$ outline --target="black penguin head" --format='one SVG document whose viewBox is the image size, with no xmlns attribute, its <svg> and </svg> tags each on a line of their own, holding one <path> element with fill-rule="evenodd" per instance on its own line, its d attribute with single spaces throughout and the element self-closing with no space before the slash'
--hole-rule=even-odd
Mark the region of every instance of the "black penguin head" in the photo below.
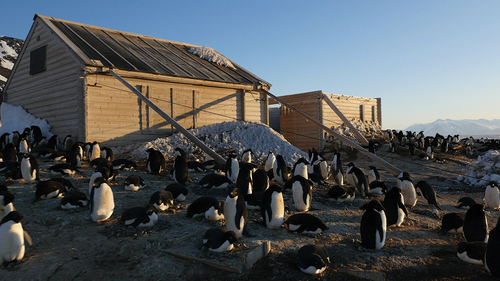
<svg viewBox="0 0 500 281">
<path fill-rule="evenodd" d="M 308 260 L 308 265 L 311 266 L 315 267 L 316 269 L 320 269 L 326 266 L 325 262 L 323 260 L 320 255 L 315 254 L 313 255 L 311 255 Z"/>
<path fill-rule="evenodd" d="M 93 187 L 95 188 L 99 188 L 103 183 L 107 183 L 107 182 L 103 177 L 99 177 L 95 179 L 94 182 Z"/>
<path fill-rule="evenodd" d="M 0 225 L 9 221 L 14 221 L 15 223 L 19 223 L 24 217 L 22 214 L 17 211 L 11 211 L 0 221 Z"/>
<path fill-rule="evenodd" d="M 10 204 L 14 199 L 14 194 L 11 192 L 7 190 L 3 191 L 0 191 L 0 198 L 3 198 L 3 202 L 2 202 L 4 206 Z"/>
<path fill-rule="evenodd" d="M 493 188 L 496 187 L 497 187 L 497 183 L 493 181 L 491 181 L 488 186 L 489 187 Z"/>
<path fill-rule="evenodd" d="M 238 197 L 240 192 L 238 188 L 235 188 L 231 190 L 230 191 L 228 195 L 229 197 L 233 198 Z"/>
<path fill-rule="evenodd" d="M 186 152 L 182 149 L 178 147 L 176 148 L 175 149 L 175 156 L 181 156 L 185 158 L 187 157 L 187 156 Z"/>
<path fill-rule="evenodd" d="M 355 166 L 353 162 L 351 162 L 347 164 L 347 167 L 354 167 Z"/>
<path fill-rule="evenodd" d="M 149 153 L 156 151 L 154 148 L 150 148 L 145 151 Z"/>
<path fill-rule="evenodd" d="M 477 203 L 473 205 L 472 205 L 468 211 L 467 212 L 467 213 L 472 212 L 470 213 L 475 213 L 484 212 L 484 205 L 482 204 Z"/>
<path fill-rule="evenodd" d="M 474 199 L 470 197 L 463 197 L 459 199 L 457 208 L 460 208 L 466 206 L 470 208 L 471 207 L 476 203 Z"/>
<path fill-rule="evenodd" d="M 375 210 L 381 212 L 379 211 L 385 210 L 385 209 L 380 202 L 381 201 L 376 200 L 372 200 L 368 203 L 367 203 L 360 207 L 360 209 L 365 210 L 365 211 L 371 209 Z"/>
<path fill-rule="evenodd" d="M 158 210 L 154 205 L 150 204 L 149 204 L 144 208 L 146 215 L 150 216 L 153 213 L 157 213 L 158 211 Z"/>
<path fill-rule="evenodd" d="M 270 185 L 268 189 L 266 190 L 268 190 L 272 193 L 273 192 L 281 192 L 283 191 L 283 187 L 279 186 L 280 185 L 272 184 L 274 185 Z"/>
<path fill-rule="evenodd" d="M 223 238 L 229 242 L 231 244 L 235 243 L 238 240 L 236 235 L 234 231 L 226 231 L 223 236 Z"/>
</svg>

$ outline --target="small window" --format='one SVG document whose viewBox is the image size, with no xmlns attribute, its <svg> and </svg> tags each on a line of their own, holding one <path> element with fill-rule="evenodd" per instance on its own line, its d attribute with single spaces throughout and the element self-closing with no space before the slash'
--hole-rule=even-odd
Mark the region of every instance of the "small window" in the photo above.
<svg viewBox="0 0 500 281">
<path fill-rule="evenodd" d="M 48 46 L 44 46 L 30 52 L 30 75 L 34 75 L 34 74 L 42 72 L 46 70 L 46 47 Z"/>
</svg>

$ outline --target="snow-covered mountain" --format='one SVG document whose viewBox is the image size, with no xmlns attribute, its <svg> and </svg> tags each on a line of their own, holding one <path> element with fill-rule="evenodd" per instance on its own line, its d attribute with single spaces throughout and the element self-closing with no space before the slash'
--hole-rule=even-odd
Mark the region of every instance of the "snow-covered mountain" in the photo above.
<svg viewBox="0 0 500 281">
<path fill-rule="evenodd" d="M 464 137 L 469 136 L 491 136 L 500 135 L 500 119 L 489 120 L 483 119 L 473 120 L 467 119 L 461 120 L 439 119 L 431 123 L 423 124 L 415 124 L 408 127 L 403 131 L 413 131 L 417 132 L 424 131 L 425 136 L 432 136 L 438 133 L 445 136 L 458 134 Z"/>
<path fill-rule="evenodd" d="M 4 36 L 0 36 L 0 92 L 4 86 L 10 74 L 16 60 L 23 46 L 24 42 L 23 40 L 13 38 Z"/>
</svg>

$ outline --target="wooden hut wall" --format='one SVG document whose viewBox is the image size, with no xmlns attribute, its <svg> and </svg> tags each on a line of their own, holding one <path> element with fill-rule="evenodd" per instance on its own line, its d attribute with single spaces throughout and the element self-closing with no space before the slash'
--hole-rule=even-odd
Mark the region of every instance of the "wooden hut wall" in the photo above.
<svg viewBox="0 0 500 281">
<path fill-rule="evenodd" d="M 4 94 L 4 101 L 10 104 L 23 106 L 28 112 L 41 119 L 46 119 L 52 127 L 51 132 L 57 135 L 62 140 L 68 133 L 77 138 L 83 134 L 81 122 L 83 116 L 82 95 L 84 84 L 82 77 L 82 66 L 63 46 L 41 23 L 37 23 L 32 30 L 31 40 L 27 40 L 24 53 L 18 60 L 16 71 L 12 73 L 7 91 Z M 30 52 L 46 45 L 46 70 L 30 76 Z"/>
<path fill-rule="evenodd" d="M 374 99 L 357 97 L 344 96 L 338 95 L 326 94 L 334 104 L 344 115 L 349 120 L 356 119 L 368 122 L 375 122 L 380 124 L 379 115 L 380 117 L 378 99 Z M 343 122 L 340 118 L 330 107 L 324 100 L 322 104 L 323 112 L 323 124 L 329 128 L 341 126 Z"/>
</svg>

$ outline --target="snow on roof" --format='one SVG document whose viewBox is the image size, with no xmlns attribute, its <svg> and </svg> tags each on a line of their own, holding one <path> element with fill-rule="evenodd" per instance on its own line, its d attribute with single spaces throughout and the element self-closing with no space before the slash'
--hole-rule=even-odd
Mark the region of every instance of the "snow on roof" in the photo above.
<svg viewBox="0 0 500 281">
<path fill-rule="evenodd" d="M 190 47 L 189 52 L 200 57 L 201 58 L 214 63 L 236 70 L 236 69 L 230 60 L 225 57 L 216 51 L 212 48 L 200 46 L 201 47 Z"/>
</svg>

